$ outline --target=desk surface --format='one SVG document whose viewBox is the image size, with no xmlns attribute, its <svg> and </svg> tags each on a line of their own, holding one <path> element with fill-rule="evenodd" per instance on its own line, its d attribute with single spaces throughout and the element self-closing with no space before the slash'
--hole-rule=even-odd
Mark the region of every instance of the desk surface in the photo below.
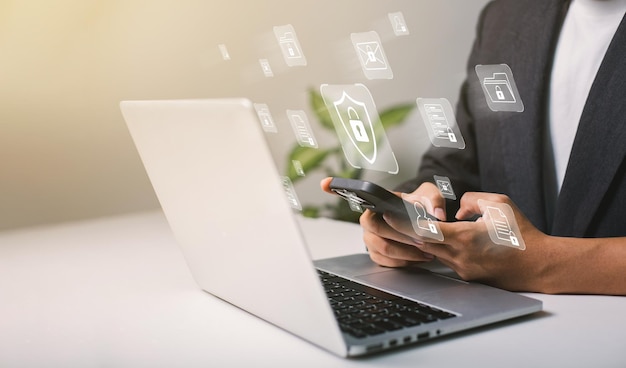
<svg viewBox="0 0 626 368">
<path fill-rule="evenodd" d="M 537 315 L 482 328 L 384 354 L 355 360 L 339 358 L 199 290 L 195 284 L 162 214 L 154 212 L 0 233 L 0 367 L 7 367 L 288 367 L 359 367 L 363 366 L 406 367 L 625 367 L 626 360 L 626 297 L 530 295 L 543 301 L 545 311 Z M 317 258 L 362 251 L 359 227 L 327 220 L 309 221 L 307 226 L 320 227 L 311 252 Z M 344 239 L 341 248 L 336 247 L 338 235 Z"/>
</svg>

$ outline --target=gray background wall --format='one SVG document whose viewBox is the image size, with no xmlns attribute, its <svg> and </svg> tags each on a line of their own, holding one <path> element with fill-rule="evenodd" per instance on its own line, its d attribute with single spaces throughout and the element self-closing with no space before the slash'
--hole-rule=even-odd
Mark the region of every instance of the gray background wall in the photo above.
<svg viewBox="0 0 626 368">
<path fill-rule="evenodd" d="M 345 0 L 294 1 L 106 0 L 1 0 L 0 5 L 0 229 L 5 229 L 154 209 L 158 204 L 121 116 L 118 105 L 120 100 L 244 96 L 280 109 L 287 107 L 306 108 L 306 89 L 325 83 L 367 83 L 379 108 L 399 102 L 415 101 L 415 97 L 446 97 L 454 104 L 465 73 L 465 62 L 473 39 L 476 19 L 486 0 L 377 1 Z M 354 52 L 349 43 L 349 33 L 379 30 L 395 75 L 393 81 L 367 81 L 349 59 Z M 273 26 L 288 23 L 295 27 L 310 65 L 306 69 L 282 68 L 276 62 L 275 77 L 270 82 L 259 73 L 258 59 L 269 54 Z M 413 175 L 421 153 L 429 144 L 421 123 L 415 116 L 402 127 L 388 133 L 400 162 L 401 172 L 398 176 L 376 178 L 389 185 Z M 403 11 L 411 36 L 395 39 L 385 32 L 387 12 Z M 226 62 L 221 59 L 217 47 L 221 42 L 228 46 L 233 60 Z M 317 193 L 317 179 L 313 178 L 298 189 Z M 293 142 L 285 142 L 283 147 L 274 147 L 279 152 L 286 152 Z"/>
</svg>

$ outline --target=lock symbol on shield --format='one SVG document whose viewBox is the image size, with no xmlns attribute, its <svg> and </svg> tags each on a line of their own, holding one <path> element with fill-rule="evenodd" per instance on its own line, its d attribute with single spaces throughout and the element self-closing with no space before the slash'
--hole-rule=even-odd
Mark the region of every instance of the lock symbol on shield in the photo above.
<svg viewBox="0 0 626 368">
<path fill-rule="evenodd" d="M 505 100 L 505 96 L 503 91 L 502 90 L 500 86 L 495 86 L 496 98 L 497 96 L 498 100 Z"/>
<path fill-rule="evenodd" d="M 431 233 L 436 234 L 437 234 L 437 229 L 433 221 L 429 218 L 427 219 L 428 227 Z"/>
<path fill-rule="evenodd" d="M 347 114 L 349 119 L 349 123 L 351 127 L 354 137 L 357 141 L 366 143 L 370 141 L 366 131 L 365 126 L 363 122 L 360 118 L 356 110 L 351 106 L 347 110 Z"/>
</svg>

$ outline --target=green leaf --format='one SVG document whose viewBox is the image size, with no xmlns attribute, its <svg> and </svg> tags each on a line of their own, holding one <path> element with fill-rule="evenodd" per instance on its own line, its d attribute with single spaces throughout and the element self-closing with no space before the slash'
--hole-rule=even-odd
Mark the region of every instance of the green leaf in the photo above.
<svg viewBox="0 0 626 368">
<path fill-rule="evenodd" d="M 328 110 L 323 100 L 322 96 L 319 92 L 312 88 L 308 90 L 309 92 L 310 103 L 313 111 L 316 115 L 321 125 L 325 128 L 330 130 L 334 130 L 334 125 L 332 119 Z"/>
<path fill-rule="evenodd" d="M 389 129 L 389 128 L 402 123 L 408 116 L 414 108 L 416 106 L 413 104 L 401 104 L 387 109 L 380 113 L 380 120 L 385 130 Z"/>
<path fill-rule="evenodd" d="M 297 172 L 293 164 L 294 159 L 295 160 L 299 161 L 302 166 L 303 171 L 306 173 L 317 168 L 333 150 L 326 150 L 318 149 L 296 145 L 292 150 L 288 157 L 287 168 L 288 166 L 287 175 L 293 183 L 294 182 L 302 178 Z"/>
<path fill-rule="evenodd" d="M 316 206 L 304 206 L 301 213 L 305 217 L 312 218 L 316 218 L 320 217 L 320 208 Z"/>
</svg>

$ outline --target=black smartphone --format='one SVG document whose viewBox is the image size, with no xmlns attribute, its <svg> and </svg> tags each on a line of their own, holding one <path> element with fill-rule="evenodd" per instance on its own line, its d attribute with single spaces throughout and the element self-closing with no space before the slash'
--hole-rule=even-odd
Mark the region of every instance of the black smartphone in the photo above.
<svg viewBox="0 0 626 368">
<path fill-rule="evenodd" d="M 425 238 L 429 238 L 436 239 L 440 241 L 444 239 L 440 229 L 437 224 L 439 220 L 427 212 L 426 208 L 422 203 L 418 202 L 412 203 L 404 200 L 400 197 L 382 187 L 370 182 L 360 180 L 340 178 L 333 178 L 330 183 L 330 189 L 348 201 L 353 209 L 358 210 L 369 209 L 377 213 L 382 214 L 386 212 L 390 212 L 399 216 L 409 222 L 418 236 Z"/>
<path fill-rule="evenodd" d="M 388 211 L 404 216 L 408 216 L 407 205 L 405 201 L 400 197 L 380 186 L 371 182 L 354 179 L 350 179 L 334 177 L 330 183 L 330 189 L 348 201 L 352 205 L 358 205 L 364 209 L 368 209 L 381 214 Z"/>
</svg>

